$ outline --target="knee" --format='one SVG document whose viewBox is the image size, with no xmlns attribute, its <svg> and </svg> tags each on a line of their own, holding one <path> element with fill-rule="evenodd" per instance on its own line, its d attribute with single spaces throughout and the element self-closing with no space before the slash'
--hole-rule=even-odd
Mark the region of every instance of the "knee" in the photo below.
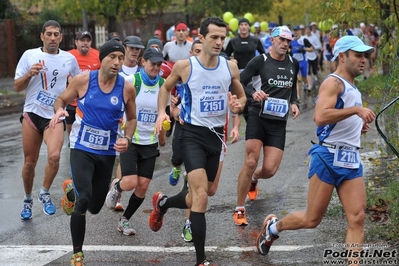
<svg viewBox="0 0 399 266">
<path fill-rule="evenodd" d="M 138 187 L 137 182 L 135 178 L 130 178 L 127 176 L 125 176 L 120 182 L 119 184 L 123 191 L 129 191 L 137 187 Z"/>
<path fill-rule="evenodd" d="M 89 205 L 89 201 L 88 198 L 84 197 L 81 197 L 77 198 L 75 203 L 74 214 L 79 214 L 77 215 L 85 214 L 87 210 Z"/>
<path fill-rule="evenodd" d="M 263 166 L 262 169 L 262 177 L 268 179 L 266 178 L 270 178 L 274 176 L 277 171 L 277 167 L 269 168 L 265 166 Z"/>
<path fill-rule="evenodd" d="M 60 157 L 60 153 L 58 152 L 54 152 L 48 155 L 48 162 L 49 164 L 53 164 L 55 165 L 59 163 Z"/>
<path fill-rule="evenodd" d="M 256 170 L 258 163 L 257 159 L 253 157 L 248 157 L 245 162 L 245 163 L 244 167 L 248 169 L 250 172 L 254 172 Z"/>
<path fill-rule="evenodd" d="M 365 216 L 365 212 L 364 209 L 362 209 L 355 213 L 347 215 L 348 227 L 352 227 L 350 228 L 357 227 L 363 227 L 364 225 Z"/>
<path fill-rule="evenodd" d="M 33 171 L 34 170 L 37 163 L 37 160 L 27 160 L 29 159 L 25 160 L 24 164 L 24 168 L 29 171 Z"/>
<path fill-rule="evenodd" d="M 195 196 L 193 200 L 196 200 L 197 201 L 197 205 L 204 206 L 206 207 L 204 208 L 206 208 L 208 200 L 208 193 L 205 191 L 200 191 L 202 192 L 198 192 L 196 198 Z"/>
</svg>

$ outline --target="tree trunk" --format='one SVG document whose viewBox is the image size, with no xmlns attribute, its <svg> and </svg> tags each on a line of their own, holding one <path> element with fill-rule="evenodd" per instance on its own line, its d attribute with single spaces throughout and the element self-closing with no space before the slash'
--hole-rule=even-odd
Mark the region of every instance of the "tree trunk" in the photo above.
<svg viewBox="0 0 399 266">
<path fill-rule="evenodd" d="M 385 4 L 380 1 L 380 6 L 381 12 L 380 17 L 381 15 L 381 21 L 386 21 L 386 20 L 390 15 L 391 13 L 390 6 L 389 4 Z M 382 23 L 381 26 L 381 35 L 386 34 L 387 38 L 386 39 L 386 43 L 390 42 L 389 41 L 392 37 L 391 32 L 388 28 L 385 23 Z M 386 62 L 386 61 L 382 63 L 382 67 L 383 75 L 388 75 L 391 68 L 389 62 Z"/>
<path fill-rule="evenodd" d="M 116 31 L 117 33 L 117 20 L 116 16 L 108 16 L 108 32 L 114 32 Z"/>
</svg>

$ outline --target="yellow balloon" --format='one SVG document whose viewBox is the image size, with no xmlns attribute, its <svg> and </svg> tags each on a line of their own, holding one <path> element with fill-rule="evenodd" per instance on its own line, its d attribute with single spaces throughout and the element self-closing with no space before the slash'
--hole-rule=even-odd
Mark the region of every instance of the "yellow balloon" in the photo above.
<svg viewBox="0 0 399 266">
<path fill-rule="evenodd" d="M 260 24 L 261 31 L 267 31 L 268 29 L 268 23 L 264 21 L 263 20 Z"/>
<path fill-rule="evenodd" d="M 317 27 L 318 25 L 318 29 L 322 30 L 320 31 L 325 31 L 325 29 L 323 27 L 322 21 L 320 21 L 319 23 L 318 21 Z"/>
<path fill-rule="evenodd" d="M 248 19 L 251 24 L 254 22 L 254 18 L 252 14 L 250 13 L 246 13 L 244 16 L 244 18 Z"/>
<path fill-rule="evenodd" d="M 231 12 L 228 11 L 223 14 L 223 18 L 224 22 L 229 23 L 230 21 L 234 16 Z"/>
<path fill-rule="evenodd" d="M 253 25 L 252 24 L 251 28 L 250 28 L 252 33 L 255 33 L 255 26 Z"/>
<path fill-rule="evenodd" d="M 325 21 L 325 30 L 329 30 L 333 27 L 334 23 L 334 20 L 330 19 L 329 19 Z"/>
<path fill-rule="evenodd" d="M 235 31 L 237 31 L 239 24 L 239 20 L 237 18 L 233 18 L 229 21 L 228 25 L 229 23 L 229 26 L 230 30 Z"/>
</svg>

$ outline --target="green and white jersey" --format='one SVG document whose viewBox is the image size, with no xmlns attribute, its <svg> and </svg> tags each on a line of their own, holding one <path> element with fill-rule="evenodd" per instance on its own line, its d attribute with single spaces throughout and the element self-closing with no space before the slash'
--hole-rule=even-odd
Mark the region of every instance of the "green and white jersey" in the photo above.
<svg viewBox="0 0 399 266">
<path fill-rule="evenodd" d="M 134 84 L 136 91 L 136 108 L 137 124 L 135 132 L 132 138 L 132 143 L 143 145 L 148 145 L 158 143 L 158 136 L 154 133 L 155 129 L 155 124 L 157 119 L 158 113 L 158 108 L 157 103 L 159 90 L 164 82 L 163 78 L 159 79 L 158 83 L 153 86 L 147 86 L 142 80 L 140 72 L 129 76 L 126 79 Z"/>
</svg>

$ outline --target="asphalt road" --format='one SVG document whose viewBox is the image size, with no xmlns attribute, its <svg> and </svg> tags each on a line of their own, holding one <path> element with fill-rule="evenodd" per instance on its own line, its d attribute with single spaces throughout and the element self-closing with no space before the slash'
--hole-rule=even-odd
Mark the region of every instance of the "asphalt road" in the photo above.
<svg viewBox="0 0 399 266">
<path fill-rule="evenodd" d="M 206 245 L 208 258 L 220 265 L 323 265 L 323 251 L 344 244 L 346 223 L 343 217 L 326 217 L 317 229 L 309 230 L 288 231 L 281 234 L 280 239 L 274 243 L 268 256 L 262 256 L 257 253 L 255 246 L 255 239 L 267 214 L 274 213 L 281 217 L 293 211 L 306 208 L 308 153 L 312 139 L 316 141 L 311 102 L 296 120 L 289 119 L 285 153 L 279 170 L 273 179 L 259 181 L 259 195 L 256 201 L 246 203 L 249 225 L 245 227 L 235 227 L 232 216 L 236 203 L 236 191 L 237 177 L 244 160 L 244 121 L 241 128 L 241 139 L 237 144 L 229 145 L 217 194 L 209 199 L 207 215 L 207 236 Z M 69 217 L 61 210 L 60 203 L 63 194 L 61 186 L 63 181 L 69 177 L 69 150 L 66 138 L 62 152 L 59 172 L 50 191 L 57 208 L 56 214 L 52 216 L 45 215 L 42 210 L 42 204 L 35 199 L 33 209 L 33 219 L 29 221 L 21 221 L 19 214 L 21 210 L 24 191 L 20 175 L 23 162 L 19 114 L 0 117 L 0 178 L 1 182 L 0 191 L 0 265 L 68 265 L 72 252 L 72 247 L 69 226 Z M 143 204 L 131 219 L 131 223 L 137 232 L 136 236 L 123 236 L 117 230 L 117 222 L 121 214 L 108 209 L 105 205 L 98 215 L 87 214 L 86 236 L 83 248 L 88 265 L 195 265 L 195 254 L 193 244 L 184 242 L 180 236 L 184 222 L 184 210 L 170 209 L 165 216 L 163 228 L 155 233 L 149 229 L 148 221 L 153 193 L 160 190 L 167 195 L 174 195 L 180 190 L 183 182 L 172 188 L 167 181 L 170 167 L 171 146 L 168 138 L 166 146 L 161 148 L 161 154 L 157 162 L 157 168 Z M 45 145 L 42 145 L 32 194 L 36 196 L 41 186 L 46 156 Z M 132 192 L 123 192 L 122 202 L 125 207 Z"/>
</svg>

